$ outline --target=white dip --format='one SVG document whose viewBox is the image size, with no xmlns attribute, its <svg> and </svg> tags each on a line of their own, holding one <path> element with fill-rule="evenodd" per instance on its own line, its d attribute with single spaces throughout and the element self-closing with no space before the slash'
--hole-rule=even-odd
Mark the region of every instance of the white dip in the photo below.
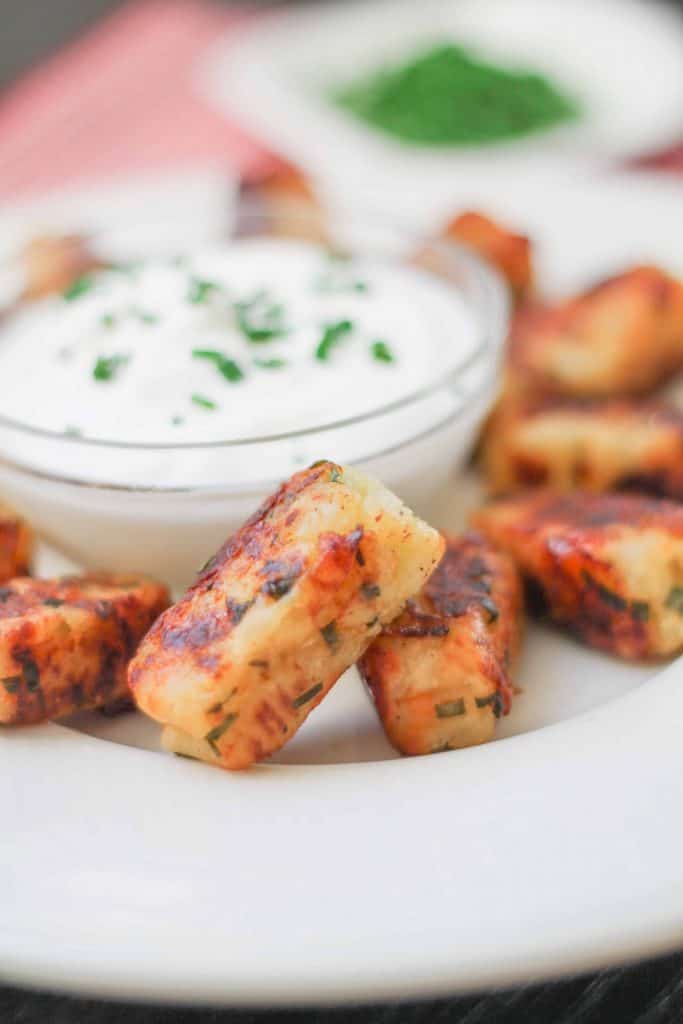
<svg viewBox="0 0 683 1024">
<path fill-rule="evenodd" d="M 371 259 L 333 260 L 319 247 L 303 242 L 262 238 L 239 241 L 179 264 L 158 262 L 101 273 L 79 283 L 64 297 L 50 298 L 19 313 L 3 327 L 0 337 L 1 414 L 31 426 L 117 442 L 165 442 L 220 441 L 298 430 L 372 410 L 438 380 L 473 348 L 475 328 L 457 291 L 417 268 Z"/>
</svg>

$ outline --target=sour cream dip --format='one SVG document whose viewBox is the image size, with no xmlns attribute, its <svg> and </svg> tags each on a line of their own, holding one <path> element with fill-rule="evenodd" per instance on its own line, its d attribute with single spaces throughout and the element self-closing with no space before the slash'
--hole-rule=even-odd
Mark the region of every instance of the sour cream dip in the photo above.
<svg viewBox="0 0 683 1024">
<path fill-rule="evenodd" d="M 65 294 L 38 302 L 16 314 L 0 333 L 0 378 L 3 382 L 2 415 L 30 426 L 89 439 L 135 443 L 214 442 L 288 433 L 363 414 L 394 401 L 438 379 L 466 355 L 476 340 L 471 316 L 458 293 L 445 282 L 416 267 L 371 257 L 343 259 L 307 242 L 261 237 L 234 241 L 224 247 L 183 259 L 119 267 L 80 278 Z"/>
</svg>

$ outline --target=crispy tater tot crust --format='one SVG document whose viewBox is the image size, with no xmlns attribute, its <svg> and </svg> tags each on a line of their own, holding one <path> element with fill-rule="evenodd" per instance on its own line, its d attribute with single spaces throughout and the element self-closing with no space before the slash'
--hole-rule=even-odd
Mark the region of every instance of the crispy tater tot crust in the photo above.
<svg viewBox="0 0 683 1024">
<path fill-rule="evenodd" d="M 470 248 L 499 271 L 507 282 L 516 301 L 520 302 L 528 297 L 533 288 L 534 279 L 533 274 L 531 241 L 526 237 L 515 233 L 489 217 L 477 211 L 465 211 L 451 221 L 446 227 L 443 233 L 445 238 L 452 239 Z"/>
<path fill-rule="evenodd" d="M 195 755 L 230 769 L 246 768 L 284 745 L 347 667 L 356 661 L 384 623 L 394 618 L 410 595 L 417 592 L 438 561 L 444 544 L 438 534 L 419 520 L 386 489 L 360 473 L 323 461 L 289 479 L 218 552 L 183 598 L 163 615 L 147 636 L 131 666 L 128 678 L 137 703 L 144 712 L 168 726 L 166 739 L 184 734 Z"/>
<path fill-rule="evenodd" d="M 636 490 L 664 497 L 683 499 L 683 413 L 654 403 L 623 400 L 583 401 L 547 398 L 533 401 L 504 400 L 496 411 L 485 433 L 482 449 L 482 462 L 489 490 L 493 494 L 507 494 L 530 487 L 545 486 L 558 490 L 582 489 L 599 492 L 613 490 Z"/>
<path fill-rule="evenodd" d="M 100 573 L 52 580 L 15 579 L 0 588 L 0 722 L 4 724 L 27 724 L 65 716 L 76 711 L 114 704 L 128 695 L 126 675 L 128 663 L 144 634 L 168 603 L 168 591 L 161 585 L 137 576 Z"/>
<path fill-rule="evenodd" d="M 468 746 L 492 739 L 496 718 L 510 710 L 513 689 L 510 675 L 519 651 L 523 621 L 522 587 L 516 567 L 508 555 L 497 551 L 482 536 L 471 531 L 460 537 L 446 537 L 446 553 L 418 596 L 409 602 L 404 612 L 380 633 L 358 664 L 374 698 L 377 710 L 389 739 L 404 754 L 422 754 Z"/>
<path fill-rule="evenodd" d="M 29 524 L 8 507 L 0 503 L 0 584 L 14 577 L 27 575 L 30 571 L 34 545 L 33 533 Z"/>
<path fill-rule="evenodd" d="M 640 266 L 606 279 L 577 297 L 552 305 L 537 305 L 522 309 L 516 316 L 511 335 L 508 372 L 513 381 L 540 393 L 550 392 L 569 397 L 602 397 L 646 394 L 683 367 L 683 283 L 656 267 Z"/>
<path fill-rule="evenodd" d="M 671 655 L 683 648 L 683 506 L 669 501 L 637 495 L 594 494 L 579 492 L 564 494 L 542 490 L 493 503 L 472 515 L 473 524 L 513 557 L 528 580 L 534 605 L 588 644 L 626 658 L 647 658 Z"/>
</svg>

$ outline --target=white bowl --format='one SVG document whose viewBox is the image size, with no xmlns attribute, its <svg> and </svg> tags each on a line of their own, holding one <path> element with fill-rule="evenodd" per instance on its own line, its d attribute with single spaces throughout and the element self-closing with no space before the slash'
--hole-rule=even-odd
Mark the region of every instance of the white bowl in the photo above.
<svg viewBox="0 0 683 1024">
<path fill-rule="evenodd" d="M 428 386 L 363 414 L 284 434 L 214 442 L 161 444 L 115 443 L 43 430 L 0 416 L 0 491 L 54 545 L 86 568 L 124 568 L 148 573 L 177 586 L 185 586 L 205 560 L 297 464 L 302 467 L 322 457 L 359 465 L 380 478 L 418 512 L 432 519 L 438 494 L 453 470 L 463 464 L 494 395 L 508 319 L 508 296 L 501 280 L 474 257 L 451 243 L 425 243 L 402 229 L 377 223 L 363 212 L 331 214 L 326 228 L 331 242 L 355 254 L 380 254 L 400 264 L 420 249 L 431 267 L 426 272 L 445 276 L 466 305 L 476 327 L 475 343 L 460 352 L 455 338 L 453 360 Z M 245 202 L 237 219 L 239 237 L 267 235 L 271 226 L 264 210 Z M 278 217 L 278 234 L 305 235 L 310 227 L 310 213 L 293 203 L 285 221 Z"/>
</svg>

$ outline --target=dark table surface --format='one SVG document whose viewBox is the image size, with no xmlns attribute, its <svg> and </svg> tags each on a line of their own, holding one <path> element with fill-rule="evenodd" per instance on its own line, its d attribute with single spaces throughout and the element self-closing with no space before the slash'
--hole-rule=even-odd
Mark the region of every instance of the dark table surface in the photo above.
<svg viewBox="0 0 683 1024">
<path fill-rule="evenodd" d="M 683 1021 L 683 952 L 652 961 L 557 982 L 419 1003 L 403 1003 L 306 1011 L 293 1010 L 264 1012 L 156 1007 L 76 999 L 61 995 L 0 986 L 0 1024 L 195 1024 L 375 1024 L 544 1024 L 595 1024 L 612 1021 L 626 1024 L 671 1024 Z M 0 87 L 7 85 L 23 70 L 50 53 L 107 12 L 119 6 L 122 0 L 0 0 Z"/>
</svg>

